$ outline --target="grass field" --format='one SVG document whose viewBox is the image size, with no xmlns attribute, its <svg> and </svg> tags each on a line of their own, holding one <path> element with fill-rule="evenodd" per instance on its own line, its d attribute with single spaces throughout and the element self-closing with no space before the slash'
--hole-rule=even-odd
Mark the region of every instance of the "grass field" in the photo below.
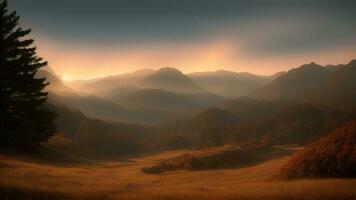
<svg viewBox="0 0 356 200">
<path fill-rule="evenodd" d="M 141 156 L 134 156 L 129 158 L 91 159 L 82 159 L 76 162 L 67 162 L 61 161 L 45 162 L 35 159 L 2 153 L 0 157 L 0 199 L 4 200 L 23 199 L 113 199 L 135 200 L 172 199 L 196 200 L 203 199 L 213 200 L 252 199 L 335 199 L 356 199 L 356 179 L 297 180 L 293 181 L 282 181 L 272 177 L 277 171 L 292 155 L 278 156 L 268 161 L 247 167 L 197 171 L 191 171 L 179 170 L 155 175 L 143 173 L 141 169 L 152 165 L 164 159 L 191 152 L 187 151 L 170 151 Z"/>
</svg>

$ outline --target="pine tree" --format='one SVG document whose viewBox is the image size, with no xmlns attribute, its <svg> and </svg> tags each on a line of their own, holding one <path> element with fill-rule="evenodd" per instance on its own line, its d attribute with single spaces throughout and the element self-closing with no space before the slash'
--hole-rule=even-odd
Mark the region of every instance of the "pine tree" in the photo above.
<svg viewBox="0 0 356 200">
<path fill-rule="evenodd" d="M 46 107 L 47 95 L 43 90 L 48 83 L 45 83 L 45 78 L 37 79 L 34 74 L 40 69 L 48 64 L 41 58 L 36 55 L 36 49 L 33 45 L 34 40 L 26 38 L 31 31 L 31 29 L 25 30 L 18 26 L 19 22 L 19 17 L 15 11 L 9 12 L 7 8 L 7 0 L 0 0 L 0 99 L 0 145 L 22 146 L 35 145 L 47 140 L 53 135 L 56 130 L 54 123 L 55 113 Z"/>
</svg>

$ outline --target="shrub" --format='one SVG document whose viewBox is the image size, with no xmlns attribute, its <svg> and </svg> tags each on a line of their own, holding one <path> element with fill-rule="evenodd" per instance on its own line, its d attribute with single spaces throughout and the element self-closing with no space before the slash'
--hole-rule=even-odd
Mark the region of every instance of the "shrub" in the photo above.
<svg viewBox="0 0 356 200">
<path fill-rule="evenodd" d="M 322 138 L 313 144 L 308 148 L 299 153 L 294 157 L 280 170 L 280 177 L 286 179 L 308 177 L 356 177 L 356 119 L 355 121 L 349 122 L 345 124 L 327 136 Z"/>
</svg>

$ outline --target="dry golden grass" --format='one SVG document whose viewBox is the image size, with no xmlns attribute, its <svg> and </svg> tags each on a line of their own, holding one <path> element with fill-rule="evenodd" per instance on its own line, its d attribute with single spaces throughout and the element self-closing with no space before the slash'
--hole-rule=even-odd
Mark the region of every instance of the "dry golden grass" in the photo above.
<svg viewBox="0 0 356 200">
<path fill-rule="evenodd" d="M 244 167 L 251 165 L 255 165 L 268 159 L 276 153 L 284 151 L 279 148 L 273 148 L 269 146 L 265 145 L 257 145 L 246 147 L 242 147 L 238 145 L 231 145 L 223 147 L 205 150 L 198 152 L 184 154 L 179 156 L 167 159 L 162 160 L 156 164 L 150 167 L 146 167 L 142 169 L 144 173 L 154 174 L 163 173 L 163 172 L 179 170 L 205 170 L 209 169 L 212 170 L 214 169 Z"/>
<path fill-rule="evenodd" d="M 185 151 L 170 151 L 142 157 L 132 158 L 127 160 L 115 159 L 118 161 L 93 161 L 85 164 L 61 165 L 39 163 L 32 160 L 16 158 L 4 155 L 0 156 L 0 199 L 86 199 L 109 199 L 138 200 L 189 199 L 194 200 L 205 199 L 209 200 L 216 199 L 226 200 L 232 199 L 356 199 L 356 179 L 348 179 L 308 180 L 284 181 L 276 180 L 271 177 L 291 156 L 280 157 L 251 167 L 198 171 L 187 171 L 181 170 L 155 175 L 146 174 L 141 171 L 142 167 L 150 166 L 160 160 L 191 152 Z"/>
</svg>

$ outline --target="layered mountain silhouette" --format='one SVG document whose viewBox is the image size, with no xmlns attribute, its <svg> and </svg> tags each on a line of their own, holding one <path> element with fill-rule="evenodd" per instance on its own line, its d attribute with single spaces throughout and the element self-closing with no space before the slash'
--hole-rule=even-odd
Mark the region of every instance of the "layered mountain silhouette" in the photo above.
<svg viewBox="0 0 356 200">
<path fill-rule="evenodd" d="M 71 82 L 72 87 L 76 87 L 80 91 L 88 93 L 113 102 L 127 108 L 159 110 L 165 110 L 177 113 L 196 112 L 213 105 L 220 103 L 224 100 L 222 97 L 215 95 L 204 90 L 195 83 L 188 77 L 178 70 L 174 68 L 167 67 L 155 71 L 147 69 L 121 75 L 102 78 L 93 80 L 89 80 L 85 83 L 82 81 Z"/>
<path fill-rule="evenodd" d="M 46 90 L 58 92 L 72 92 L 73 90 L 65 85 L 62 81 L 55 73 L 51 68 L 47 67 L 46 69 L 40 70 L 36 73 L 36 78 L 46 78 L 46 82 L 49 83 L 50 83 L 46 88 Z"/>
<path fill-rule="evenodd" d="M 82 94 L 82 90 L 78 93 L 66 86 L 59 77 L 47 70 L 42 70 L 37 77 L 46 77 L 48 82 L 50 82 L 49 92 L 49 101 L 56 105 L 65 105 L 70 108 L 79 110 L 89 117 L 112 121 L 118 121 L 134 123 L 153 124 L 161 122 L 181 115 L 200 111 L 210 106 L 222 102 L 224 99 L 216 95 L 204 92 L 198 93 L 177 93 L 160 89 L 147 89 L 136 86 L 128 85 L 123 85 L 122 82 L 140 85 L 143 77 L 147 77 L 153 70 L 141 70 L 133 73 L 100 79 L 86 81 L 86 83 L 81 82 L 81 87 L 86 93 Z M 188 84 L 181 84 L 191 88 L 200 88 L 187 78 L 176 70 L 171 69 L 181 78 L 187 80 Z M 160 76 L 162 72 L 159 70 L 154 74 Z M 84 89 L 93 86 L 94 90 Z M 92 92 L 98 94 L 91 95 Z"/>
<path fill-rule="evenodd" d="M 146 69 L 140 70 L 130 73 L 120 75 L 101 78 L 83 81 L 74 81 L 67 83 L 72 87 L 83 91 L 90 92 L 96 92 L 109 91 L 114 89 L 123 87 L 132 86 L 149 89 L 160 89 L 172 92 L 179 93 L 207 93 L 202 88 L 195 83 L 187 76 L 178 70 L 170 67 L 166 67 L 158 70 Z"/>
<path fill-rule="evenodd" d="M 74 110 L 62 105 L 56 105 L 50 104 L 49 107 L 53 110 L 55 110 L 58 116 L 55 122 L 58 128 L 58 132 L 66 138 L 87 149 L 93 151 L 111 153 L 131 153 L 144 150 L 142 143 L 145 139 L 153 134 L 152 129 L 148 126 L 139 125 L 135 124 L 118 122 L 106 122 L 101 120 L 89 118 L 78 110 Z"/>
<path fill-rule="evenodd" d="M 167 111 L 163 110 L 142 108 L 134 109 L 126 108 L 119 105 L 111 101 L 97 97 L 92 95 L 88 96 L 84 96 L 73 93 L 67 94 L 49 93 L 49 102 L 50 102 L 56 105 L 65 105 L 70 108 L 79 110 L 89 117 L 96 118 L 109 121 L 118 121 L 134 123 L 150 124 L 154 124 L 170 118 L 174 116 L 174 113 Z"/>
<path fill-rule="evenodd" d="M 353 60 L 347 64 L 334 66 L 330 65 L 326 66 L 321 66 L 315 63 L 306 64 L 298 68 L 293 69 L 275 79 L 275 80 L 259 89 L 249 96 L 257 98 L 270 99 L 291 99 L 308 102 L 318 103 L 337 108 L 356 109 L 356 61 Z"/>
<path fill-rule="evenodd" d="M 236 140 L 242 141 L 260 139 L 270 144 L 305 144 L 319 138 L 328 132 L 332 131 L 342 124 L 355 118 L 355 113 L 337 110 L 332 110 L 310 104 L 303 103 L 301 104 L 297 103 L 288 107 L 281 111 L 265 119 L 260 120 L 246 121 L 240 123 L 231 131 L 232 137 Z"/>
<path fill-rule="evenodd" d="M 229 97 L 237 97 L 246 95 L 270 82 L 280 75 L 280 73 L 272 76 L 261 76 L 248 73 L 238 73 L 229 71 L 221 70 L 211 72 L 199 72 L 188 74 L 189 77 L 199 85 L 206 90 L 222 96 Z"/>
<path fill-rule="evenodd" d="M 352 60 L 351 62 L 345 65 L 341 65 L 337 66 L 335 71 L 332 75 L 323 85 L 320 89 L 317 94 L 314 98 L 314 101 L 318 102 L 319 101 L 324 104 L 330 106 L 334 106 L 338 108 L 348 110 L 352 109 L 356 109 L 356 60 Z"/>
<path fill-rule="evenodd" d="M 311 64 L 302 65 L 301 67 L 293 69 L 282 75 L 276 78 L 274 81 L 259 89 L 253 96 L 259 97 L 267 99 L 289 99 L 306 100 L 310 100 L 313 94 L 315 94 L 331 75 L 334 70 L 332 68 L 328 68 L 318 65 L 315 63 L 309 63 Z"/>
<path fill-rule="evenodd" d="M 50 83 L 46 89 L 48 90 L 49 94 L 48 98 L 49 102 L 55 105 L 65 105 L 71 109 L 75 109 L 81 111 L 86 115 L 93 118 L 97 118 L 109 121 L 118 121 L 134 123 L 151 124 L 160 122 L 165 119 L 169 119 L 170 117 L 174 116 L 174 113 L 161 109 L 139 108 L 127 108 L 119 105 L 109 100 L 98 97 L 94 95 L 85 95 L 76 93 L 74 90 L 66 86 L 60 78 L 53 72 L 52 73 L 48 70 L 41 70 L 35 75 L 39 78 L 46 78 L 46 82 Z"/>
<path fill-rule="evenodd" d="M 206 93 L 206 91 L 199 86 L 188 77 L 178 70 L 174 68 L 166 67 L 167 68 L 162 68 L 144 78 L 141 82 L 140 85 L 143 87 L 147 88 L 160 89 L 178 93 Z"/>
<path fill-rule="evenodd" d="M 118 104 L 133 108 L 145 108 L 160 109 L 176 111 L 176 112 L 184 110 L 196 111 L 203 108 L 218 104 L 224 101 L 225 99 L 219 96 L 212 94 L 208 93 L 202 94 L 180 93 L 176 93 L 160 89 L 136 89 L 126 90 L 121 88 L 114 91 L 107 97 Z"/>
<path fill-rule="evenodd" d="M 62 104 L 81 111 L 87 116 L 108 120 L 150 124 L 159 123 L 169 118 L 174 118 L 187 114 L 191 115 L 212 106 L 217 106 L 222 109 L 227 110 L 246 120 L 260 120 L 268 118 L 296 102 L 307 102 L 327 106 L 333 109 L 340 109 L 351 110 L 355 109 L 356 96 L 355 91 L 356 61 L 354 60 L 347 64 L 334 66 L 321 66 L 315 63 L 306 64 L 285 73 L 281 73 L 271 76 L 260 76 L 247 73 L 238 73 L 220 70 L 215 72 L 203 72 L 186 75 L 174 68 L 164 68 L 157 70 L 145 69 L 125 74 L 83 81 L 76 81 L 68 83 L 72 88 L 67 87 L 57 75 L 52 70 L 42 70 L 36 75 L 40 78 L 45 76 L 50 84 L 48 88 L 50 95 L 49 100 L 57 105 Z M 227 101 L 222 96 L 236 96 L 245 95 L 250 92 L 250 98 L 241 98 Z"/>
<path fill-rule="evenodd" d="M 288 107 L 294 105 L 296 102 L 292 100 L 269 100 L 255 99 L 247 97 L 242 97 L 237 99 L 225 101 L 225 102 L 219 105 L 219 108 L 227 110 L 245 120 L 258 120 L 267 119 L 282 111 Z"/>
<path fill-rule="evenodd" d="M 69 82 L 68 83 L 69 86 L 81 91 L 92 93 L 99 93 L 108 92 L 114 89 L 119 88 L 138 86 L 142 80 L 143 79 L 149 75 L 155 72 L 155 70 L 149 69 L 141 69 L 143 70 L 138 70 L 131 73 L 127 73 L 114 76 L 110 76 L 101 78 L 86 80 L 73 81 Z"/>
</svg>

